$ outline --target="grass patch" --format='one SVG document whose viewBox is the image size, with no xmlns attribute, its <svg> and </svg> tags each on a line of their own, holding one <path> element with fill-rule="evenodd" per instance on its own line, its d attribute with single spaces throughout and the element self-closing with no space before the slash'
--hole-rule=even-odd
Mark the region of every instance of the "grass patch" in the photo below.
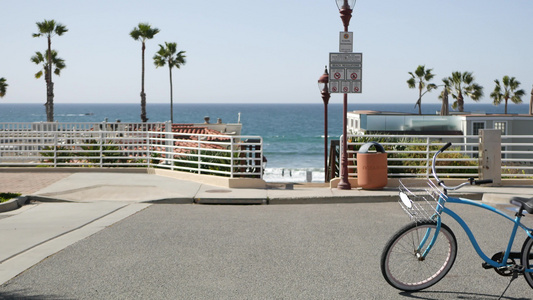
<svg viewBox="0 0 533 300">
<path fill-rule="evenodd" d="M 5 202 L 12 199 L 17 197 L 21 195 L 20 193 L 0 193 L 0 203 Z"/>
</svg>

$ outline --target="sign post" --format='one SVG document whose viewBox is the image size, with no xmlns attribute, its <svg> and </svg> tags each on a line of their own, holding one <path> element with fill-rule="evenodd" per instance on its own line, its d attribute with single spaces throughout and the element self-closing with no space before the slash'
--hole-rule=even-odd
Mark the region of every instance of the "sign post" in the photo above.
<svg viewBox="0 0 533 300">
<path fill-rule="evenodd" d="M 345 32 L 340 32 L 339 39 L 339 53 L 330 53 L 329 58 L 329 66 L 330 70 L 329 79 L 329 93 L 343 93 L 343 140 L 342 138 L 340 181 L 338 185 L 338 189 L 352 189 L 348 177 L 347 138 L 347 105 L 349 93 L 362 93 L 362 53 L 353 53 L 353 33 L 348 31 L 348 24 L 351 17 L 351 9 L 343 6 L 340 10 L 345 29 Z M 349 18 L 344 18 L 343 17 L 346 13 L 349 13 Z M 345 5 L 348 3 L 345 1 Z"/>
</svg>

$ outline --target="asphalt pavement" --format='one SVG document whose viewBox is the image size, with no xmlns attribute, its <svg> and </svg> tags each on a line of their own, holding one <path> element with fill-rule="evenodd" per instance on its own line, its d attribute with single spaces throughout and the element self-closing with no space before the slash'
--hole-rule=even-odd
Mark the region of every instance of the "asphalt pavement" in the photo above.
<svg viewBox="0 0 533 300">
<path fill-rule="evenodd" d="M 138 173 L 30 173 L 23 174 L 0 173 L 0 192 L 11 191 L 18 184 L 24 187 L 31 202 L 18 209 L 0 213 L 0 285 L 0 298 L 61 299 L 191 298 L 196 299 L 274 298 L 321 299 L 397 299 L 399 294 L 380 279 L 378 259 L 383 245 L 396 229 L 408 220 L 396 202 L 397 189 L 369 191 L 355 189 L 344 191 L 318 185 L 295 185 L 292 190 L 283 185 L 273 185 L 268 189 L 229 189 L 155 175 Z M 459 296 L 469 299 L 489 299 L 500 290 L 498 286 L 477 282 L 482 285 L 473 289 L 463 279 L 462 274 L 437 294 L 420 294 L 422 299 L 455 299 Z M 528 196 L 532 190 L 528 185 L 500 188 L 467 188 L 465 192 L 505 208 L 510 195 Z M 530 299 L 533 295 L 524 280 L 516 280 L 509 291 L 516 289 L 515 299 Z M 193 205 L 198 203 L 265 204 L 269 205 Z M 476 271 L 487 275 L 487 270 L 479 270 L 480 260 L 476 259 Z M 480 221 L 488 221 L 473 211 L 472 215 Z M 492 271 L 489 280 L 502 279 Z M 148 297 L 155 290 L 161 291 L 156 297 Z M 464 269 L 458 260 L 454 268 Z M 490 241 L 493 236 L 489 235 L 482 240 Z M 10 180 L 14 183 L 9 186 L 4 185 Z"/>
<path fill-rule="evenodd" d="M 405 294 L 389 286 L 381 276 L 380 257 L 383 247 L 394 231 L 409 221 L 396 202 L 381 203 L 284 205 L 178 205 L 168 204 L 152 205 L 65 248 L 0 286 L 0 298 L 17 299 L 265 299 L 497 299 L 509 282 L 510 277 L 501 277 L 491 270 L 485 270 L 466 238 L 454 223 L 447 221 L 457 236 L 459 253 L 455 265 L 447 276 L 433 287 L 419 293 Z M 468 207 L 460 211 L 473 223 L 472 229 L 489 255 L 497 252 L 505 245 L 494 241 L 509 233 L 509 228 Z M 522 277 L 511 285 L 504 299 L 532 299 L 533 292 Z M 524 237 L 522 233 L 519 238 L 520 244 Z"/>
</svg>

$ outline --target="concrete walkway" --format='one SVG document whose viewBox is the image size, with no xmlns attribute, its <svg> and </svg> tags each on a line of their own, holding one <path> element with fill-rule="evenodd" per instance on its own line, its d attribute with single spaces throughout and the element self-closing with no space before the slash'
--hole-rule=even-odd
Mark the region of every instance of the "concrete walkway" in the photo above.
<svg viewBox="0 0 533 300">
<path fill-rule="evenodd" d="M 284 184 L 272 184 L 266 189 L 223 188 L 216 186 L 145 173 L 73 172 L 44 172 L 0 172 L 0 192 L 18 192 L 28 196 L 30 200 L 45 202 L 67 201 L 72 202 L 87 202 L 114 201 L 132 203 L 187 203 L 210 204 L 282 204 L 353 203 L 397 200 L 397 188 L 387 188 L 380 190 L 364 190 L 360 189 L 342 190 L 331 188 L 324 184 L 293 184 L 288 187 Z M 478 186 L 467 186 L 455 194 L 463 195 L 478 200 L 485 196 L 485 201 L 496 202 L 507 202 L 512 195 L 533 196 L 533 186 L 482 187 Z"/>
<path fill-rule="evenodd" d="M 295 184 L 293 189 L 288 189 L 282 184 L 271 184 L 269 189 L 230 189 L 144 173 L 114 173 L 92 172 L 77 173 L 41 171 L 37 172 L 0 172 L 0 192 L 19 192 L 24 194 L 32 201 L 18 209 L 0 213 L 0 285 L 28 268 L 62 249 L 146 208 L 154 203 L 247 204 L 286 204 L 351 203 L 397 201 L 397 189 L 393 188 L 374 191 L 367 191 L 358 189 L 346 190 L 333 189 L 320 184 Z M 499 188 L 483 187 L 465 187 L 462 192 L 474 198 L 506 203 L 513 194 L 529 198 L 533 194 L 533 187 L 528 186 Z"/>
</svg>

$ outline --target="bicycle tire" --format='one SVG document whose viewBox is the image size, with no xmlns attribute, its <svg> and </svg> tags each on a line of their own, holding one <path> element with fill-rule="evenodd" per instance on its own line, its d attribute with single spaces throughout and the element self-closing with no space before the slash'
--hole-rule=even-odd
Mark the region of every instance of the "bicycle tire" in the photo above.
<svg viewBox="0 0 533 300">
<path fill-rule="evenodd" d="M 521 265 L 527 269 L 529 269 L 533 267 L 533 240 L 531 237 L 527 237 L 522 247 L 520 262 L 521 260 Z M 533 273 L 525 272 L 524 273 L 524 277 L 532 289 L 533 287 Z"/>
<path fill-rule="evenodd" d="M 387 243 L 382 253 L 381 260 L 381 268 L 382 274 L 387 282 L 392 286 L 403 291 L 416 291 L 425 289 L 435 284 L 439 281 L 446 275 L 453 265 L 457 254 L 457 243 L 455 235 L 449 227 L 441 223 L 441 227 L 437 240 L 425 259 L 420 260 L 416 250 L 427 230 L 432 228 L 432 238 L 437 225 L 434 221 L 427 220 L 421 222 L 408 224 L 396 232 Z M 427 246 L 431 238 L 426 243 Z"/>
</svg>

